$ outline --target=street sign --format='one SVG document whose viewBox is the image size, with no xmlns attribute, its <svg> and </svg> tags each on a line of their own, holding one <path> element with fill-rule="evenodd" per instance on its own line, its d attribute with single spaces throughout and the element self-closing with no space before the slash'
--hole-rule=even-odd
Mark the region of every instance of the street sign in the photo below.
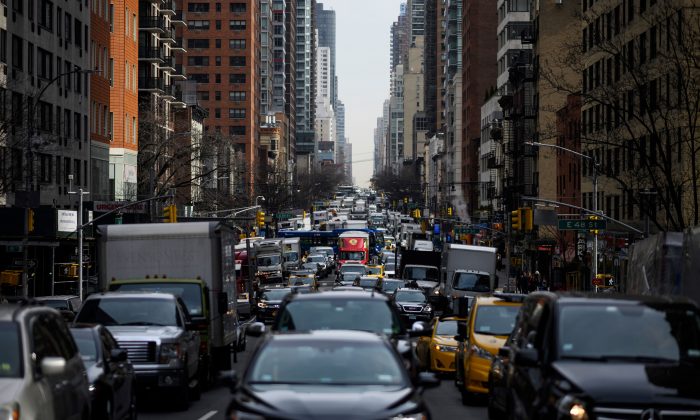
<svg viewBox="0 0 700 420">
<path fill-rule="evenodd" d="M 568 219 L 562 219 L 558 221 L 558 230 L 603 230 L 607 228 L 607 221 L 605 220 Z"/>
<path fill-rule="evenodd" d="M 292 218 L 294 214 L 290 213 L 276 213 L 276 218 L 279 220 L 287 220 Z"/>
<path fill-rule="evenodd" d="M 13 265 L 18 266 L 23 266 L 24 264 L 24 260 L 20 259 L 17 259 L 13 260 Z M 27 265 L 29 268 L 33 268 L 36 264 L 36 261 L 34 260 L 27 260 Z"/>
</svg>

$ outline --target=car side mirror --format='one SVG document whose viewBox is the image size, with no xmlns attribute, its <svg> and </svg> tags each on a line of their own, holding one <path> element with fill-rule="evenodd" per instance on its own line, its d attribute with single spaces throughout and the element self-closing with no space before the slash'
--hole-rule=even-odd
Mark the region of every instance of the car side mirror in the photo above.
<svg viewBox="0 0 700 420">
<path fill-rule="evenodd" d="M 119 348 L 115 348 L 110 351 L 110 357 L 111 361 L 118 362 L 124 362 L 128 359 L 128 354 L 126 349 Z"/>
<path fill-rule="evenodd" d="M 66 371 L 67 366 L 67 362 L 65 358 L 59 357 L 44 357 L 40 363 L 40 369 L 42 374 L 46 376 L 58 376 L 64 374 Z"/>
<path fill-rule="evenodd" d="M 254 337 L 258 337 L 262 336 L 265 332 L 266 328 L 265 324 L 261 322 L 252 322 L 246 329 L 246 334 L 249 336 Z"/>
<path fill-rule="evenodd" d="M 223 315 L 228 312 L 228 296 L 226 292 L 219 292 L 217 296 L 217 303 L 218 311 L 219 315 Z"/>
<path fill-rule="evenodd" d="M 238 388 L 238 375 L 236 371 L 230 370 L 228 371 L 224 371 L 220 372 L 219 377 L 222 381 L 229 389 L 231 393 L 235 393 Z"/>
<path fill-rule="evenodd" d="M 417 380 L 417 385 L 424 389 L 434 388 L 439 386 L 441 382 L 439 378 L 435 374 L 431 372 L 419 372 Z"/>
<path fill-rule="evenodd" d="M 537 350 L 533 348 L 523 348 L 515 351 L 514 362 L 516 364 L 525 367 L 534 367 L 538 365 L 539 359 L 539 355 Z"/>
<path fill-rule="evenodd" d="M 498 355 L 501 357 L 507 358 L 510 357 L 510 348 L 506 346 L 502 347 L 501 346 L 498 350 Z"/>
</svg>

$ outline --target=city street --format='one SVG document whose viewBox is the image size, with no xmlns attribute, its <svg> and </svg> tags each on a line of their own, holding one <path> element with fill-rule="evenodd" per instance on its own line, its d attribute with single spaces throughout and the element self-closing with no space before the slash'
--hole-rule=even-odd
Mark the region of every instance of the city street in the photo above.
<svg viewBox="0 0 700 420">
<path fill-rule="evenodd" d="M 150 401 L 139 400 L 139 417 L 143 419 L 202 420 L 223 418 L 230 399 L 229 389 L 223 385 L 219 384 L 202 394 L 201 400 L 192 402 L 188 411 L 182 412 L 174 411 L 171 402 L 163 399 Z M 461 404 L 460 396 L 451 379 L 443 379 L 441 385 L 437 388 L 426 391 L 426 399 L 434 419 L 454 419 L 458 418 L 483 419 L 487 418 L 485 406 L 465 406 Z M 234 369 L 239 372 L 243 372 L 247 365 L 249 358 L 256 346 L 258 338 L 249 338 L 246 352 L 238 354 L 238 361 Z"/>
</svg>

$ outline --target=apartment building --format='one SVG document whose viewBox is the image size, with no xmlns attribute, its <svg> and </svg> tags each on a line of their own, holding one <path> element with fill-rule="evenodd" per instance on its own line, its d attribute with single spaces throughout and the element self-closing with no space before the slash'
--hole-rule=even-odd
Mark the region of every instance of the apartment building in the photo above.
<svg viewBox="0 0 700 420">
<path fill-rule="evenodd" d="M 54 4 L 50 2 L 27 2 L 20 0 L 1 5 L 4 11 L 0 27 L 0 60 L 3 68 L 0 93 L 2 128 L 0 135 L 3 146 L 0 200 L 1 204 L 36 207 L 43 205 L 72 208 L 76 197 L 68 195 L 69 187 L 89 189 L 91 185 L 90 90 L 90 73 L 93 62 L 90 49 L 91 4 L 86 0 Z M 102 69 L 108 69 L 108 60 L 104 57 Z M 103 17 L 107 7 L 102 3 Z"/>
<path fill-rule="evenodd" d="M 317 149 L 314 126 L 315 116 L 316 77 L 315 73 L 316 45 L 317 47 L 314 15 L 315 7 L 315 0 L 296 0 L 296 7 L 296 59 L 295 63 L 296 76 L 295 80 L 296 86 L 296 155 L 312 155 Z M 309 161 L 313 167 L 313 156 L 311 156 Z M 305 170 L 309 171 L 310 167 L 304 166 Z"/>
<path fill-rule="evenodd" d="M 92 69 L 97 69 L 98 71 L 90 75 L 90 165 L 91 181 L 89 190 L 93 200 L 111 200 L 109 185 L 109 155 L 110 143 L 114 136 L 114 117 L 110 104 L 110 91 L 115 77 L 111 52 L 110 37 L 110 20 L 112 8 L 110 2 L 94 0 L 91 2 L 90 31 L 90 52 Z"/>
</svg>

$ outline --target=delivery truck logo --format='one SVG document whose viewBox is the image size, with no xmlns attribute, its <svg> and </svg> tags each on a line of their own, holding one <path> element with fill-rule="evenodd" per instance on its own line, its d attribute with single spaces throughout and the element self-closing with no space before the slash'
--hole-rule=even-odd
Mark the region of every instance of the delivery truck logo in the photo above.
<svg viewBox="0 0 700 420">
<path fill-rule="evenodd" d="M 353 246 L 357 245 L 358 241 L 357 239 L 350 239 L 349 242 L 349 244 Z"/>
</svg>

